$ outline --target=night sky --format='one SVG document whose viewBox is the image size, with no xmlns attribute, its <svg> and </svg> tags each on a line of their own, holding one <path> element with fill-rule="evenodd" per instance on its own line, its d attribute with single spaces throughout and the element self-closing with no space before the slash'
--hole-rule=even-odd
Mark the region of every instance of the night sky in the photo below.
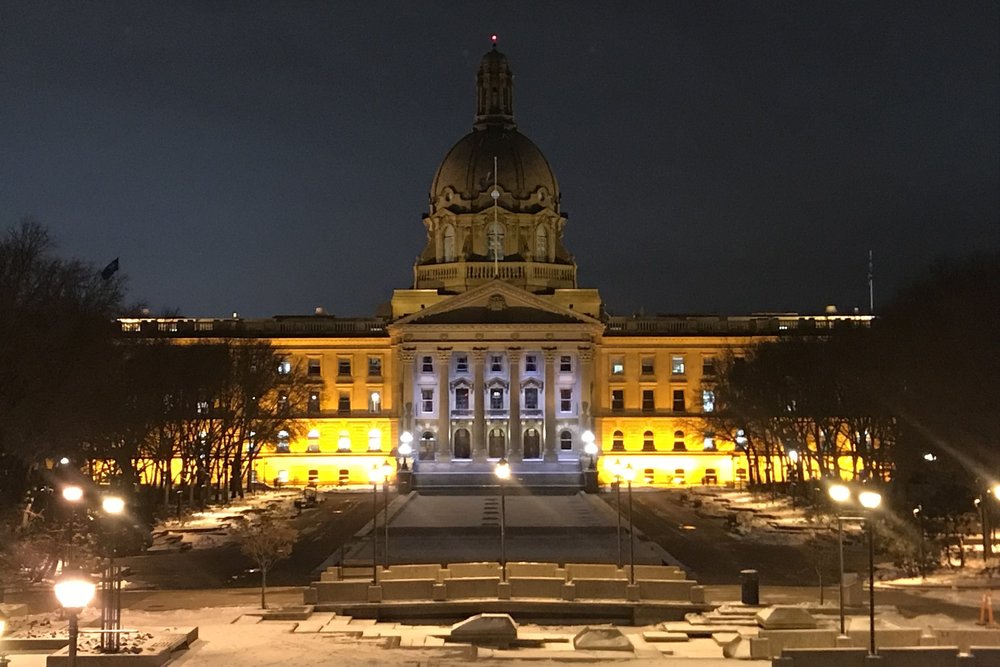
<svg viewBox="0 0 1000 667">
<path fill-rule="evenodd" d="M 446 151 L 472 127 L 475 71 L 494 31 L 515 73 L 515 113 L 519 129 L 540 147 L 555 170 L 569 217 L 565 242 L 578 261 L 580 286 L 599 288 L 610 312 L 731 312 L 867 308 L 867 252 L 875 256 L 876 307 L 924 266 L 938 258 L 1000 247 L 1000 5 L 997 1 L 537 2 L 57 2 L 0 0 L 0 229 L 30 214 L 50 228 L 64 253 L 102 265 L 119 256 L 132 300 L 194 316 L 261 316 L 312 312 L 317 305 L 336 315 L 369 315 L 397 289 L 411 286 L 413 260 L 422 247 L 430 181 Z"/>
</svg>

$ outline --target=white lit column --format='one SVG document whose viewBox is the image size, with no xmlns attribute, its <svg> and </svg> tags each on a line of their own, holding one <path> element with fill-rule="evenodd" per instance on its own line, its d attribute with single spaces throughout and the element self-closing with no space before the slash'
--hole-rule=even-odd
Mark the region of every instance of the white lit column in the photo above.
<svg viewBox="0 0 1000 667">
<path fill-rule="evenodd" d="M 414 348 L 399 348 L 402 370 L 401 383 L 396 383 L 398 399 L 395 403 L 399 412 L 400 422 L 400 433 L 413 431 L 413 419 L 414 405 L 413 388 L 415 352 Z"/>
<path fill-rule="evenodd" d="M 449 383 L 451 351 L 450 350 L 438 350 L 437 355 L 438 369 L 438 409 L 437 460 L 450 461 L 452 457 L 452 452 L 450 442 L 450 390 Z"/>
<path fill-rule="evenodd" d="M 519 461 L 523 460 L 522 439 L 522 433 L 520 413 L 520 365 L 522 352 L 520 348 L 510 348 L 508 351 L 509 377 L 509 443 L 507 455 L 507 459 L 511 461 Z"/>
<path fill-rule="evenodd" d="M 554 348 L 543 349 L 545 363 L 544 408 L 544 435 L 545 439 L 544 452 L 544 461 L 557 461 L 556 442 L 556 433 L 555 410 L 556 401 L 555 362 L 558 351 Z"/>
<path fill-rule="evenodd" d="M 474 379 L 473 391 L 474 399 L 474 420 L 471 439 L 473 460 L 482 462 L 487 460 L 485 425 L 485 406 L 487 398 L 485 393 L 484 378 L 484 367 L 486 352 L 484 348 L 475 348 L 471 355 L 473 361 Z"/>
<path fill-rule="evenodd" d="M 579 351 L 580 375 L 580 425 L 581 431 L 587 429 L 594 430 L 593 415 L 594 411 L 593 394 L 593 349 L 589 347 L 581 347 Z"/>
</svg>

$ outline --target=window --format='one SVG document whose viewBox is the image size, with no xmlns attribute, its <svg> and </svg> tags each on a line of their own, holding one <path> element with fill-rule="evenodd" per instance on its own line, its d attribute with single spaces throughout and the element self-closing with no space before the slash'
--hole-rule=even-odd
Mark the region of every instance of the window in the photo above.
<svg viewBox="0 0 1000 667">
<path fill-rule="evenodd" d="M 443 260 L 446 262 L 454 261 L 455 253 L 455 233 L 454 229 L 450 224 L 444 227 L 443 236 L 443 246 L 442 250 Z"/>
<path fill-rule="evenodd" d="M 538 410 L 538 388 L 532 387 L 528 387 L 524 389 L 525 409 L 530 410 Z"/>
<path fill-rule="evenodd" d="M 290 360 L 284 359 L 278 362 L 277 371 L 279 375 L 287 375 L 291 373 L 292 366 Z"/>
<path fill-rule="evenodd" d="M 312 453 L 316 453 L 320 452 L 320 431 L 315 428 L 310 430 L 307 437 L 307 452 Z"/>
<path fill-rule="evenodd" d="M 320 398 L 321 400 L 320 392 L 316 391 L 310 391 L 308 395 L 307 406 L 307 414 L 315 415 L 320 413 Z"/>
<path fill-rule="evenodd" d="M 674 389 L 672 395 L 673 399 L 672 403 L 673 403 L 672 407 L 674 412 L 685 412 L 685 404 L 684 389 Z"/>
<path fill-rule="evenodd" d="M 655 368 L 654 363 L 654 356 L 642 356 L 640 364 L 641 374 L 645 376 L 650 376 L 654 375 Z"/>
<path fill-rule="evenodd" d="M 381 450 L 382 434 L 379 428 L 374 428 L 369 431 L 368 438 L 368 445 L 369 451 L 377 451 Z"/>
<path fill-rule="evenodd" d="M 673 451 L 686 451 L 686 445 L 684 440 L 685 436 L 683 431 L 679 430 L 674 432 L 674 436 Z"/>
<path fill-rule="evenodd" d="M 560 412 L 568 413 L 572 411 L 572 389 L 566 388 L 562 388 L 560 391 Z"/>
<path fill-rule="evenodd" d="M 714 391 L 708 390 L 702 390 L 702 406 L 703 412 L 710 413 L 714 411 L 715 405 L 715 398 Z"/>
<path fill-rule="evenodd" d="M 703 442 L 703 449 L 707 451 L 714 451 L 716 448 L 715 442 L 714 433 L 710 432 L 705 432 Z"/>
<path fill-rule="evenodd" d="M 209 401 L 201 399 L 197 401 L 196 410 L 198 415 L 207 415 L 209 411 Z"/>
<path fill-rule="evenodd" d="M 568 451 L 572 450 L 573 446 L 573 440 L 572 433 L 568 430 L 563 430 L 560 434 L 559 438 L 560 444 L 560 449 L 563 451 Z"/>
<path fill-rule="evenodd" d="M 611 357 L 611 374 L 617 376 L 624 375 L 624 360 L 622 356 Z"/>
<path fill-rule="evenodd" d="M 289 433 L 285 430 L 278 431 L 277 438 L 276 451 L 279 453 L 289 453 Z"/>
<path fill-rule="evenodd" d="M 349 452 L 351 448 L 351 442 L 349 432 L 345 430 L 341 430 L 338 436 L 338 452 Z"/>
<path fill-rule="evenodd" d="M 307 473 L 308 484 L 317 484 L 319 480 L 319 473 L 318 469 L 310 469 Z"/>
<path fill-rule="evenodd" d="M 470 409 L 469 394 L 469 389 L 465 387 L 458 387 L 455 391 L 455 410 L 466 411 Z"/>
<path fill-rule="evenodd" d="M 622 431 L 618 430 L 613 433 L 612 442 L 612 451 L 624 451 L 624 436 Z"/>
<path fill-rule="evenodd" d="M 644 468 L 644 480 L 645 484 L 650 485 L 654 484 L 655 478 L 655 470 L 652 468 Z"/>
<path fill-rule="evenodd" d="M 622 411 L 624 408 L 624 390 L 620 389 L 616 389 L 611 392 L 612 396 L 611 405 L 612 411 Z"/>
<path fill-rule="evenodd" d="M 369 396 L 369 412 L 375 414 L 379 413 L 381 410 L 381 396 L 379 392 L 371 392 Z"/>
<path fill-rule="evenodd" d="M 338 474 L 338 485 L 343 486 L 347 485 L 349 482 L 350 474 L 348 469 L 339 469 Z"/>
<path fill-rule="evenodd" d="M 321 360 L 317 358 L 309 358 L 307 365 L 307 375 L 310 377 L 317 377 L 321 376 Z"/>
<path fill-rule="evenodd" d="M 536 229 L 535 240 L 535 251 L 534 253 L 536 261 L 546 261 L 548 257 L 548 236 L 546 228 L 540 224 Z"/>
<path fill-rule="evenodd" d="M 560 372 L 567 373 L 572 372 L 572 359 L 570 355 L 560 355 L 560 366 L 559 368 Z"/>
<path fill-rule="evenodd" d="M 433 358 L 429 355 L 421 356 L 421 372 L 429 374 L 434 372 Z"/>
<path fill-rule="evenodd" d="M 490 371 L 494 373 L 499 373 L 503 371 L 503 359 L 502 355 L 490 355 Z"/>
<path fill-rule="evenodd" d="M 671 357 L 671 373 L 674 375 L 685 375 L 685 361 L 683 356 L 679 355 L 675 355 Z"/>
<path fill-rule="evenodd" d="M 654 452 L 656 451 L 654 439 L 654 435 L 652 431 L 645 431 L 643 435 L 643 446 L 642 451 L 647 452 Z"/>
<path fill-rule="evenodd" d="M 338 399 L 338 412 L 342 414 L 349 414 L 351 410 L 351 397 L 349 392 L 340 392 Z"/>
<path fill-rule="evenodd" d="M 456 357 L 456 373 L 469 373 L 468 355 L 460 355 Z"/>
<path fill-rule="evenodd" d="M 504 259 L 504 227 L 499 223 L 495 223 L 489 226 L 487 233 L 488 253 L 490 259 Z"/>
<path fill-rule="evenodd" d="M 711 377 L 715 376 L 716 372 L 715 361 L 713 357 L 704 357 L 702 363 L 702 375 L 705 376 Z"/>
<path fill-rule="evenodd" d="M 653 412 L 655 409 L 655 390 L 651 389 L 642 389 L 642 412 Z"/>
<path fill-rule="evenodd" d="M 682 485 L 686 483 L 686 471 L 682 468 L 677 468 L 674 472 L 674 476 L 672 480 L 672 483 Z"/>
<path fill-rule="evenodd" d="M 499 388 L 492 388 L 489 390 L 490 408 L 492 410 L 502 410 L 504 406 L 503 403 L 503 389 Z"/>
<path fill-rule="evenodd" d="M 351 377 L 351 359 L 342 357 L 338 359 L 338 369 L 337 373 L 338 377 Z"/>
<path fill-rule="evenodd" d="M 381 377 L 382 373 L 382 358 L 378 356 L 368 356 L 368 377 Z"/>
<path fill-rule="evenodd" d="M 537 360 L 537 356 L 533 354 L 529 354 L 525 356 L 525 369 L 526 373 L 537 373 L 538 367 Z"/>
<path fill-rule="evenodd" d="M 421 411 L 424 413 L 432 413 L 434 410 L 434 394 L 433 389 L 425 389 L 421 389 Z"/>
</svg>

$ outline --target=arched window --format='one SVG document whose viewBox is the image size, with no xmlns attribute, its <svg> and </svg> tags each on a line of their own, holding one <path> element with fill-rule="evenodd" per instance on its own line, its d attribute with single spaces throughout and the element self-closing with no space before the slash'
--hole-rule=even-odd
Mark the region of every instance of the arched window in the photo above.
<svg viewBox="0 0 1000 667">
<path fill-rule="evenodd" d="M 469 430 L 464 428 L 460 428 L 454 432 L 453 453 L 453 458 L 458 459 L 471 459 L 471 438 Z"/>
<path fill-rule="evenodd" d="M 455 229 L 450 225 L 446 225 L 443 230 L 442 237 L 442 248 L 443 260 L 446 262 L 454 261 L 455 257 Z"/>
<path fill-rule="evenodd" d="M 612 444 L 612 451 L 624 451 L 624 436 L 622 431 L 618 430 L 613 433 Z"/>
<path fill-rule="evenodd" d="M 368 439 L 369 445 L 369 451 L 379 451 L 381 448 L 382 435 L 380 429 L 374 428 L 369 431 Z"/>
<path fill-rule="evenodd" d="M 338 441 L 338 451 L 343 452 L 349 452 L 351 447 L 351 442 L 349 433 L 346 429 L 339 432 Z"/>
<path fill-rule="evenodd" d="M 546 228 L 544 225 L 540 225 L 536 228 L 535 239 L 535 249 L 534 253 L 536 261 L 548 261 L 548 233 Z"/>
<path fill-rule="evenodd" d="M 674 436 L 673 451 L 686 451 L 686 445 L 684 439 L 685 436 L 683 430 L 678 430 L 674 432 Z"/>
<path fill-rule="evenodd" d="M 494 428 L 490 430 L 488 438 L 488 457 L 498 459 L 504 457 L 506 453 L 506 441 L 504 431 L 498 428 Z"/>
<path fill-rule="evenodd" d="M 505 234 L 503 225 L 498 222 L 490 225 L 487 232 L 487 245 L 488 255 L 490 259 L 502 260 L 504 257 L 504 236 Z"/>
<path fill-rule="evenodd" d="M 307 452 L 315 453 L 320 451 L 319 438 L 320 440 L 320 433 L 318 429 L 314 428 L 308 432 L 308 436 Z"/>
<path fill-rule="evenodd" d="M 289 453 L 289 433 L 285 430 L 280 430 L 277 435 L 277 444 L 276 451 L 279 453 Z"/>
<path fill-rule="evenodd" d="M 573 446 L 573 438 L 572 433 L 568 430 L 563 430 L 560 434 L 559 438 L 560 444 L 560 449 L 563 451 L 568 451 L 572 450 Z"/>
<path fill-rule="evenodd" d="M 428 460 L 434 460 L 435 456 L 436 437 L 432 431 L 424 431 L 421 437 L 418 453 L 419 460 L 423 461 Z"/>
<path fill-rule="evenodd" d="M 651 452 L 656 451 L 654 439 L 654 435 L 652 431 L 646 431 L 643 435 L 643 446 L 642 450 L 645 452 Z"/>
<path fill-rule="evenodd" d="M 523 447 L 523 459 L 537 459 L 541 458 L 540 433 L 538 429 L 530 428 L 524 432 Z"/>
</svg>

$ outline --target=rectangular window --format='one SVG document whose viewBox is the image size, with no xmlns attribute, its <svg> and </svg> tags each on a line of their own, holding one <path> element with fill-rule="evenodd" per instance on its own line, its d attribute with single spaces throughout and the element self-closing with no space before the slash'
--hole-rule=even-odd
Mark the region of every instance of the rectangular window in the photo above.
<svg viewBox="0 0 1000 667">
<path fill-rule="evenodd" d="M 489 393 L 490 399 L 490 410 L 503 410 L 503 390 L 499 388 L 492 388 Z"/>
<path fill-rule="evenodd" d="M 503 359 L 502 355 L 490 355 L 490 371 L 496 373 L 502 372 L 503 368 Z"/>
<path fill-rule="evenodd" d="M 464 387 L 460 387 L 455 389 L 455 410 L 469 410 L 469 389 Z"/>
<path fill-rule="evenodd" d="M 530 410 L 538 410 L 538 389 L 534 387 L 529 387 L 524 389 L 525 409 Z"/>
<path fill-rule="evenodd" d="M 369 412 L 373 414 L 378 414 L 381 410 L 382 406 L 381 399 L 381 393 L 376 391 L 369 394 Z"/>
<path fill-rule="evenodd" d="M 421 357 L 421 372 L 426 374 L 433 373 L 434 371 L 433 359 L 432 356 L 427 355 Z"/>
<path fill-rule="evenodd" d="M 572 389 L 566 388 L 562 388 L 560 391 L 560 412 L 568 413 L 572 411 Z"/>
<path fill-rule="evenodd" d="M 567 373 L 572 372 L 572 359 L 570 355 L 560 355 L 560 364 L 559 368 L 560 372 Z"/>
<path fill-rule="evenodd" d="M 624 375 L 624 360 L 622 356 L 611 357 L 611 374 L 618 376 Z"/>
<path fill-rule="evenodd" d="M 433 389 L 421 389 L 421 411 L 424 413 L 432 413 L 434 410 L 434 393 Z"/>
<path fill-rule="evenodd" d="M 378 356 L 368 356 L 368 377 L 381 377 L 382 373 L 382 358 Z"/>
<path fill-rule="evenodd" d="M 290 374 L 292 367 L 291 361 L 284 359 L 279 361 L 277 368 L 278 375 L 286 375 Z"/>
<path fill-rule="evenodd" d="M 342 414 L 349 414 L 351 410 L 351 396 L 349 392 L 340 392 L 338 399 L 338 412 Z"/>
<path fill-rule="evenodd" d="M 652 356 L 643 356 L 641 359 L 641 374 L 645 376 L 651 376 L 655 374 L 654 357 Z"/>
<path fill-rule="evenodd" d="M 655 409 L 655 390 L 651 389 L 642 389 L 642 412 L 653 412 Z"/>
<path fill-rule="evenodd" d="M 352 373 L 351 372 L 351 358 L 340 357 L 338 360 L 338 369 L 337 373 L 338 377 L 350 377 Z"/>
<path fill-rule="evenodd" d="M 203 416 L 209 414 L 209 402 L 205 400 L 198 400 L 197 403 L 197 414 Z"/>
<path fill-rule="evenodd" d="M 308 393 L 307 409 L 307 413 L 312 415 L 319 414 L 320 410 L 320 392 L 316 391 L 312 391 Z"/>
<path fill-rule="evenodd" d="M 538 369 L 537 356 L 533 354 L 525 355 L 525 369 L 526 373 L 536 373 Z"/>
<path fill-rule="evenodd" d="M 456 372 L 464 374 L 469 372 L 468 355 L 460 355 L 456 357 Z"/>
<path fill-rule="evenodd" d="M 675 389 L 673 392 L 673 396 L 672 407 L 674 412 L 685 412 L 685 403 L 684 390 L 680 389 Z"/>
<path fill-rule="evenodd" d="M 612 390 L 612 403 L 611 407 L 613 411 L 620 411 L 624 410 L 624 390 L 620 389 Z"/>
<path fill-rule="evenodd" d="M 715 362 L 714 357 L 704 357 L 702 364 L 702 375 L 708 377 L 714 377 L 716 373 Z"/>
<path fill-rule="evenodd" d="M 716 449 L 715 442 L 714 433 L 708 432 L 704 433 L 703 445 L 703 449 L 708 451 L 712 451 Z"/>
<path fill-rule="evenodd" d="M 277 453 L 289 453 L 289 434 L 283 430 L 278 432 L 278 438 L 276 448 Z"/>
<path fill-rule="evenodd" d="M 683 356 L 679 355 L 673 355 L 671 358 L 671 373 L 674 375 L 685 375 L 685 360 Z"/>
<path fill-rule="evenodd" d="M 713 391 L 709 390 L 702 390 L 702 396 L 703 412 L 710 413 L 714 411 L 715 405 L 715 396 Z"/>
<path fill-rule="evenodd" d="M 307 373 L 309 377 L 317 377 L 321 376 L 321 360 L 318 358 L 309 358 L 307 366 Z"/>
</svg>

